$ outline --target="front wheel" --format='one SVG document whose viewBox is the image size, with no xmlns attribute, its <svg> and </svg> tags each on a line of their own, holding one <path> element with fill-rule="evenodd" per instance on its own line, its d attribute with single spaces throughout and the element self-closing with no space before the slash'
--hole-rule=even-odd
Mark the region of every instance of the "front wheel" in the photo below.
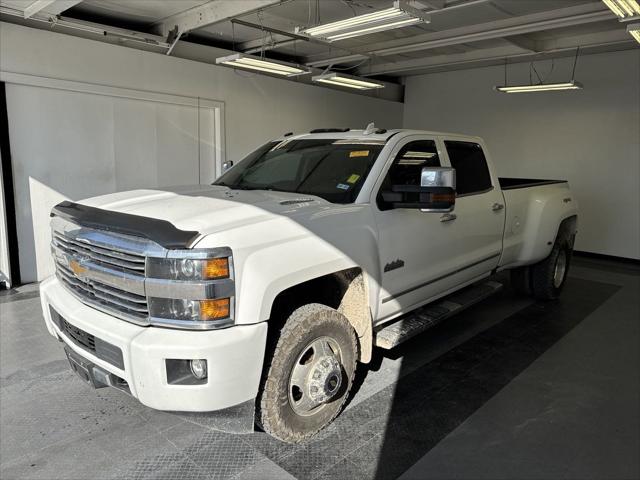
<svg viewBox="0 0 640 480">
<path fill-rule="evenodd" d="M 346 318 L 334 309 L 320 304 L 308 304 L 297 309 L 290 315 L 280 333 L 274 352 L 266 369 L 258 399 L 256 420 L 267 433 L 285 442 L 296 443 L 309 438 L 326 426 L 338 415 L 346 400 L 353 381 L 358 355 L 358 346 L 356 334 Z"/>
</svg>

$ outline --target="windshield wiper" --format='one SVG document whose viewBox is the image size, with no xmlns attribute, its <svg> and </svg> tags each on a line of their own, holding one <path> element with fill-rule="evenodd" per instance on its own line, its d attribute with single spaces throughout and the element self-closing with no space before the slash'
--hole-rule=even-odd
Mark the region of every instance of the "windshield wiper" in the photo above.
<svg viewBox="0 0 640 480">
<path fill-rule="evenodd" d="M 277 191 L 278 189 L 271 185 L 258 185 L 254 186 L 243 184 L 234 184 L 230 185 L 225 185 L 232 189 L 239 190 L 258 190 Z"/>
</svg>

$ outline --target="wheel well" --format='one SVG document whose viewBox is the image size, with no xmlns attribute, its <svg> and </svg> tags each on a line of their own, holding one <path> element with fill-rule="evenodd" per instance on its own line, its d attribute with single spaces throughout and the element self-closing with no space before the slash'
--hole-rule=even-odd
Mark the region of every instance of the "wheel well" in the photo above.
<svg viewBox="0 0 640 480">
<path fill-rule="evenodd" d="M 577 215 L 573 215 L 564 219 L 560 224 L 558 228 L 557 236 L 557 240 L 565 240 L 572 250 L 575 239 L 577 224 Z"/>
<path fill-rule="evenodd" d="M 295 310 L 303 305 L 311 303 L 319 303 L 336 309 L 346 317 L 354 328 L 358 336 L 360 344 L 360 361 L 368 362 L 371 356 L 372 340 L 372 329 L 367 292 L 362 271 L 358 266 L 312 279 L 288 288 L 277 295 L 272 305 L 269 321 L 269 331 L 268 336 L 273 345 L 277 340 L 278 334 L 287 319 Z"/>
</svg>

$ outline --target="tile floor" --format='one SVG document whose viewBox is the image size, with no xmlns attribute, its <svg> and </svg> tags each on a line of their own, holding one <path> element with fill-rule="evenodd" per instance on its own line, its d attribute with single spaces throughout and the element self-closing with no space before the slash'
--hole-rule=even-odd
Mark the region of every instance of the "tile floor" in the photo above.
<svg viewBox="0 0 640 480">
<path fill-rule="evenodd" d="M 115 389 L 90 390 L 70 372 L 61 345 L 49 336 L 42 321 L 37 287 L 27 286 L 0 294 L 0 479 L 58 479 L 315 479 L 534 478 L 538 479 L 585 478 L 631 479 L 640 477 L 640 267 L 631 264 L 576 258 L 564 294 L 559 302 L 543 304 L 516 296 L 508 289 L 392 351 L 378 351 L 370 367 L 361 370 L 352 399 L 338 420 L 310 442 L 293 446 L 280 443 L 262 433 L 234 434 L 220 432 L 173 414 L 150 410 Z"/>
</svg>

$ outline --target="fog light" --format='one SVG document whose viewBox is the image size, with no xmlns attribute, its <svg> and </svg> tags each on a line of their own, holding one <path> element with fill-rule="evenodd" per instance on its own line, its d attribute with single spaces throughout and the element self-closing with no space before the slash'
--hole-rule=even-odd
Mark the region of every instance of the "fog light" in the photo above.
<svg viewBox="0 0 640 480">
<path fill-rule="evenodd" d="M 198 379 L 202 379 L 206 378 L 207 374 L 207 361 L 203 359 L 194 359 L 190 361 L 190 368 L 193 375 Z"/>
</svg>

